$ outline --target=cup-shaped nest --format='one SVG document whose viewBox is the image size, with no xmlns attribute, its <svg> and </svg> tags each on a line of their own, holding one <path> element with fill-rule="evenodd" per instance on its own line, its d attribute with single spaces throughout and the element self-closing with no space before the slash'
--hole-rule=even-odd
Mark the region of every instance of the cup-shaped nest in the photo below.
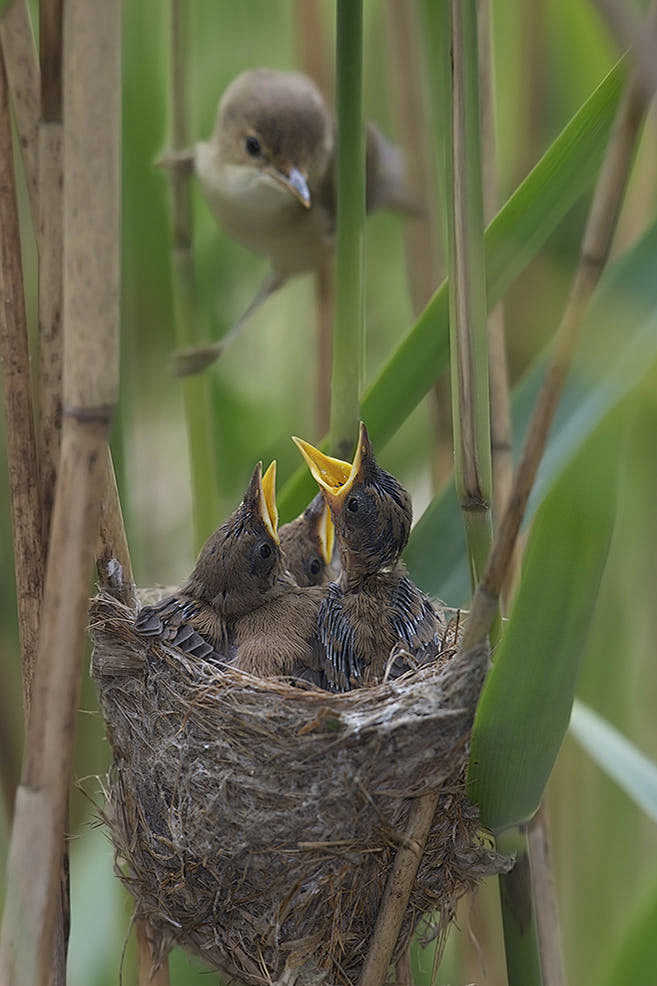
<svg viewBox="0 0 657 986">
<path fill-rule="evenodd" d="M 459 898 L 483 876 L 509 867 L 480 829 L 476 808 L 465 798 L 465 774 L 471 725 L 488 658 L 484 648 L 454 656 L 390 682 L 340 695 L 294 687 L 279 680 L 264 680 L 188 657 L 176 649 L 139 637 L 133 628 L 134 611 L 103 594 L 91 606 L 91 624 L 95 647 L 92 665 L 113 754 L 104 813 L 116 850 L 118 874 L 135 898 L 137 916 L 146 919 L 154 936 L 155 955 L 162 958 L 173 944 L 180 944 L 237 981 L 250 984 L 356 984 L 365 959 L 391 864 L 404 838 L 412 799 L 431 791 L 439 793 L 437 810 L 395 951 L 398 958 L 418 924 L 427 937 L 443 936 Z"/>
</svg>

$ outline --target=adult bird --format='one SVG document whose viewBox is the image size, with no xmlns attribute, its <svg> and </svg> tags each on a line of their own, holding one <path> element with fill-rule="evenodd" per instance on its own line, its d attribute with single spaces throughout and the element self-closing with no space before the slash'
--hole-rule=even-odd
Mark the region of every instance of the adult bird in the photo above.
<svg viewBox="0 0 657 986">
<path fill-rule="evenodd" d="M 333 252 L 336 217 L 336 126 L 317 86 L 305 74 L 260 68 L 243 72 L 232 81 L 221 98 L 214 131 L 207 141 L 200 141 L 191 149 L 163 155 L 158 162 L 161 166 L 181 167 L 196 173 L 203 194 L 218 223 L 228 234 L 254 252 L 268 256 L 272 269 L 248 307 L 226 336 L 216 345 L 181 354 L 180 372 L 197 372 L 215 359 L 247 319 L 276 289 L 294 275 L 318 269 Z M 417 214 L 417 203 L 407 189 L 403 152 L 387 140 L 371 122 L 366 130 L 366 211 L 382 208 Z"/>
<path fill-rule="evenodd" d="M 378 682 L 389 672 L 393 677 L 437 657 L 440 652 L 444 628 L 441 619 L 429 599 L 410 579 L 400 558 L 409 536 L 412 518 L 411 498 L 399 481 L 376 463 L 365 425 L 361 423 L 357 449 L 352 463 L 331 457 L 299 438 L 294 439 L 330 507 L 340 554 L 342 570 L 337 580 L 328 586 L 319 613 L 319 637 L 325 651 L 326 673 L 332 686 L 339 691 Z"/>
<path fill-rule="evenodd" d="M 286 569 L 278 532 L 278 515 L 275 497 L 275 465 L 274 461 L 263 476 L 260 462 L 255 468 L 242 502 L 226 521 L 210 536 L 202 548 L 191 575 L 179 590 L 155 605 L 140 609 L 135 621 L 135 630 L 147 637 L 156 637 L 161 644 L 177 647 L 191 657 L 230 665 L 263 677 L 282 675 L 303 679 L 322 685 L 326 683 L 321 671 L 321 650 L 316 634 L 317 618 L 323 590 L 314 586 L 299 587 Z"/>
</svg>

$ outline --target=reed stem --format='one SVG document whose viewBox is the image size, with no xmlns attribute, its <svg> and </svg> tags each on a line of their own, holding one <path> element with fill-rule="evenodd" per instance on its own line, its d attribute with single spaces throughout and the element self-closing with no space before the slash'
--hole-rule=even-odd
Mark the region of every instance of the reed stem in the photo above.
<svg viewBox="0 0 657 986">
<path fill-rule="evenodd" d="M 120 7 L 98 0 L 68 0 L 64 97 L 66 121 L 64 211 L 64 424 L 42 611 L 41 636 L 21 784 L 17 793 L 6 877 L 8 889 L 0 937 L 0 981 L 5 986 L 34 986 L 48 981 L 52 971 L 54 921 L 59 900 L 60 872 L 87 613 L 89 583 L 102 491 L 102 457 L 118 387 L 119 268 Z"/>
<path fill-rule="evenodd" d="M 40 98 L 41 84 L 38 61 L 36 57 L 34 37 L 27 0 L 12 0 L 0 14 L 0 38 L 16 127 L 19 137 L 33 222 L 35 226 L 39 215 L 38 206 L 39 187 L 38 182 L 38 144 L 37 135 L 40 113 Z"/>
<path fill-rule="evenodd" d="M 364 366 L 364 231 L 365 209 L 365 142 L 363 122 L 363 75 L 362 68 L 363 12 L 362 0 L 337 0 L 337 37 L 336 41 L 338 142 L 337 185 L 336 311 L 333 330 L 330 432 L 331 453 L 345 459 L 351 458 L 357 437 Z"/>
<path fill-rule="evenodd" d="M 3 370 L 4 396 L 7 431 L 7 452 L 21 659 L 25 721 L 29 718 L 34 670 L 39 642 L 39 615 L 43 586 L 44 551 L 39 493 L 39 474 L 32 399 L 30 363 L 23 282 L 19 221 L 15 187 L 8 81 L 4 66 L 4 43 L 0 58 L 0 235 L 0 361 Z"/>
<path fill-rule="evenodd" d="M 217 524 L 217 469 L 213 435 L 209 379 L 205 376 L 181 379 L 185 412 L 191 477 L 195 546 L 199 548 Z M 176 339 L 179 349 L 194 348 L 203 338 L 198 312 L 192 239 L 192 215 L 188 171 L 183 168 L 173 168 L 169 171 L 172 201 L 172 261 Z M 171 79 L 170 94 L 171 116 L 171 145 L 173 153 L 186 148 L 189 140 L 187 102 L 187 53 L 189 49 L 189 8 L 185 0 L 171 0 Z"/>
</svg>

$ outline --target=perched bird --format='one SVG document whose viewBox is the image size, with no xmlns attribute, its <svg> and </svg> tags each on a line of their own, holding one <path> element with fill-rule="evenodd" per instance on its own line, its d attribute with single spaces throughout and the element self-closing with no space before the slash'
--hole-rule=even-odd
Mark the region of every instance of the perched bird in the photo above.
<svg viewBox="0 0 657 986">
<path fill-rule="evenodd" d="M 272 270 L 240 319 L 216 346 L 197 351 L 196 361 L 190 350 L 180 368 L 195 373 L 217 356 L 256 308 L 291 276 L 318 268 L 333 251 L 336 214 L 336 127 L 318 87 L 305 74 L 260 68 L 241 73 L 228 87 L 221 98 L 213 135 L 188 150 L 163 155 L 158 164 L 194 170 L 213 215 L 229 235 L 253 251 L 268 256 Z M 381 207 L 416 214 L 419 208 L 407 189 L 403 154 L 370 123 L 366 135 L 366 204 L 368 212 Z"/>
<path fill-rule="evenodd" d="M 400 559 L 410 533 L 412 509 L 409 495 L 397 479 L 377 465 L 365 426 L 361 422 L 359 439 L 353 464 L 326 455 L 305 441 L 294 438 L 330 508 L 343 570 L 337 580 L 329 584 L 319 612 L 319 637 L 325 651 L 326 673 L 333 687 L 339 691 L 380 681 L 388 671 L 393 677 L 436 657 L 441 650 L 442 624 L 428 597 L 409 578 Z"/>
<path fill-rule="evenodd" d="M 320 492 L 296 519 L 281 527 L 278 531 L 285 564 L 288 571 L 299 586 L 323 585 L 330 581 L 334 539 L 334 530 L 330 511 Z"/>
<path fill-rule="evenodd" d="M 137 632 L 178 648 L 191 656 L 231 665 L 261 676 L 288 675 L 321 684 L 326 682 L 321 672 L 321 650 L 316 633 L 318 612 L 323 593 L 321 589 L 313 586 L 299 587 L 286 570 L 278 533 L 278 516 L 275 498 L 275 465 L 273 461 L 263 477 L 261 463 L 257 464 L 242 502 L 229 518 L 211 535 L 202 548 L 191 575 L 179 591 L 153 606 L 144 607 L 137 615 L 134 626 Z"/>
</svg>

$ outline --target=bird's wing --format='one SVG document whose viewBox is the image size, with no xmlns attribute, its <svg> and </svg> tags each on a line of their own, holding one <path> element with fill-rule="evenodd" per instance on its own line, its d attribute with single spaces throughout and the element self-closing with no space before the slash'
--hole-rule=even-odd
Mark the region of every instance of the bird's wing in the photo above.
<svg viewBox="0 0 657 986">
<path fill-rule="evenodd" d="M 346 691 L 357 685 L 362 683 L 365 666 L 364 660 L 357 652 L 355 633 L 351 623 L 344 611 L 341 588 L 332 582 L 327 588 L 326 593 L 320 607 L 318 619 L 319 639 L 324 651 L 323 662 L 330 689 L 336 691 Z"/>
<path fill-rule="evenodd" d="M 400 656 L 394 661 L 389 677 L 396 677 L 406 671 L 411 667 L 430 662 L 436 658 L 441 651 L 444 627 L 430 600 L 408 577 L 404 576 L 398 580 L 393 589 L 391 602 L 393 627 L 400 640 Z"/>
<path fill-rule="evenodd" d="M 366 203 L 368 213 L 381 208 L 417 215 L 422 211 L 417 197 L 408 187 L 407 171 L 404 151 L 385 137 L 373 123 L 368 122 L 366 136 Z"/>
<path fill-rule="evenodd" d="M 138 613 L 135 620 L 135 630 L 143 636 L 158 637 L 163 644 L 176 647 L 188 655 L 206 660 L 222 659 L 222 654 L 216 649 L 220 644 L 217 615 L 206 604 L 181 594 L 175 594 L 167 597 L 156 605 L 143 607 Z"/>
</svg>

